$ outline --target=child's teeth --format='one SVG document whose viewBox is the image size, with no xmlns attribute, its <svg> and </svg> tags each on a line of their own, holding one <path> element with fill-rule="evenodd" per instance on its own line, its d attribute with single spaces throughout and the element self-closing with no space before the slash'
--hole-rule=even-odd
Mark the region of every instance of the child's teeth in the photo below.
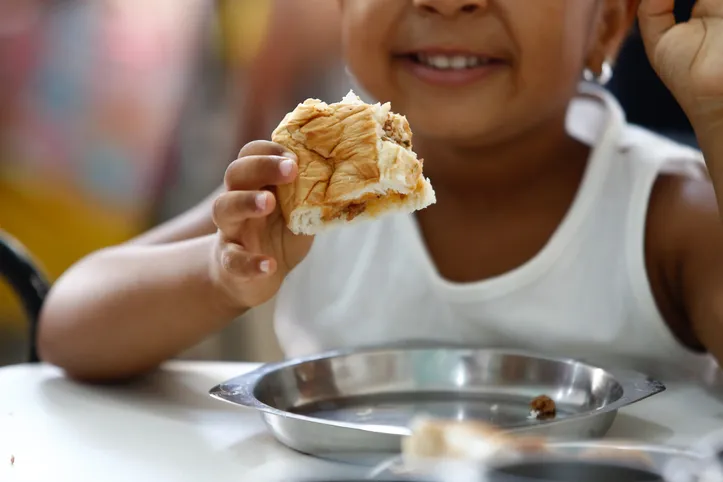
<svg viewBox="0 0 723 482">
<path fill-rule="evenodd" d="M 438 69 L 445 70 L 453 69 L 454 70 L 460 70 L 468 68 L 473 68 L 487 63 L 481 57 L 457 55 L 455 56 L 431 55 L 419 54 L 417 57 L 418 61 L 422 63 Z"/>
<path fill-rule="evenodd" d="M 429 63 L 433 66 L 442 69 L 446 69 L 450 67 L 451 59 L 445 56 L 431 56 L 429 59 Z"/>
<path fill-rule="evenodd" d="M 464 57 L 460 56 L 456 56 L 450 59 L 450 66 L 454 69 L 463 69 L 467 67 L 467 59 Z"/>
</svg>

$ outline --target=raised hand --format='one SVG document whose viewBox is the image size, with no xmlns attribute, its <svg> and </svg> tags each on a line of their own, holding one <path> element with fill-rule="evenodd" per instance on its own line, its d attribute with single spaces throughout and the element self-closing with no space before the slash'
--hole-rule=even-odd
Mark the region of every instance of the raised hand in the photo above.
<svg viewBox="0 0 723 482">
<path fill-rule="evenodd" d="M 691 20 L 681 23 L 676 23 L 673 12 L 675 0 L 641 0 L 639 11 L 639 22 L 648 57 L 652 65 L 662 80 L 676 98 L 694 125 L 702 123 L 723 123 L 723 0 L 697 0 Z"/>
<path fill-rule="evenodd" d="M 226 191 L 219 196 L 213 209 L 213 219 L 218 229 L 218 239 L 211 259 L 211 278 L 229 297 L 234 305 L 240 308 L 252 308 L 273 297 L 284 278 L 306 255 L 311 246 L 313 238 L 293 235 L 287 228 L 274 194 L 275 186 L 292 182 L 299 173 L 294 154 L 286 152 L 283 146 L 265 141 L 255 141 L 245 146 L 241 151 L 238 159 L 231 164 L 225 174 Z"/>
</svg>

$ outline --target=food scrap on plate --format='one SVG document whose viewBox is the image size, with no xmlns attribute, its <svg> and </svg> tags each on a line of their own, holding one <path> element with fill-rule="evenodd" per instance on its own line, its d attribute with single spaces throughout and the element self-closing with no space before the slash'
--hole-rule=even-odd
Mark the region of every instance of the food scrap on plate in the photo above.
<svg viewBox="0 0 723 482">
<path fill-rule="evenodd" d="M 549 397 L 545 395 L 541 395 L 532 400 L 530 404 L 530 419 L 546 420 L 554 418 L 557 411 L 555 402 Z"/>
</svg>

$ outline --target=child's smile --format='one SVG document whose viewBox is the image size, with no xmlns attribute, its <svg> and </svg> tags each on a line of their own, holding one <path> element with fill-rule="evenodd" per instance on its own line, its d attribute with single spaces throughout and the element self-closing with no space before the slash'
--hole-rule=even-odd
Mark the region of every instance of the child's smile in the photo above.
<svg viewBox="0 0 723 482">
<path fill-rule="evenodd" d="M 477 83 L 493 75 L 500 73 L 505 68 L 509 66 L 509 61 L 503 57 L 499 57 L 483 52 L 461 47 L 425 47 L 401 54 L 394 55 L 394 61 L 409 75 L 418 80 L 433 86 L 446 87 L 459 87 Z"/>
<path fill-rule="evenodd" d="M 392 102 L 395 109 L 408 117 L 414 131 L 418 136 L 445 140 L 452 144 L 489 146 L 509 139 L 543 124 L 560 124 L 569 101 L 576 89 L 583 69 L 594 56 L 604 57 L 608 46 L 599 19 L 618 18 L 607 11 L 613 3 L 588 0 L 393 0 L 344 0 L 342 4 L 345 55 L 350 69 L 362 86 L 376 99 Z"/>
</svg>

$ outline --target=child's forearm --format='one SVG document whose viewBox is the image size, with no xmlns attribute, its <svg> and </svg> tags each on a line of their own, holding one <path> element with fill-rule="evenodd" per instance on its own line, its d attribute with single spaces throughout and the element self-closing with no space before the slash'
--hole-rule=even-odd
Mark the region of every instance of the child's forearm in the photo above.
<svg viewBox="0 0 723 482">
<path fill-rule="evenodd" d="M 94 254 L 69 270 L 52 289 L 41 316 L 39 336 L 39 349 L 42 358 L 63 368 L 72 376 L 80 379 L 100 381 L 127 378 L 149 371 L 165 360 L 196 344 L 206 336 L 217 331 L 242 313 L 232 307 L 214 287 L 208 269 L 214 236 L 207 236 L 187 241 L 155 246 L 121 246 Z"/>
</svg>

